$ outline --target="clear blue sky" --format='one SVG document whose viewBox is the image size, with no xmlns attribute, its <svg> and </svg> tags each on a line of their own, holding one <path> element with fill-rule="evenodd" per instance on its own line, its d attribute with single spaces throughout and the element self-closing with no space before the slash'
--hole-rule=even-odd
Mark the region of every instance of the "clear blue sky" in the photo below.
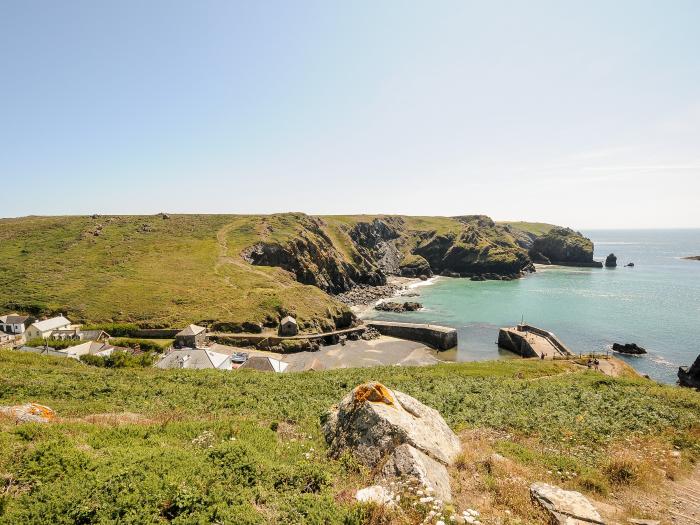
<svg viewBox="0 0 700 525">
<path fill-rule="evenodd" d="M 700 3 L 696 1 L 394 1 L 79 1 L 6 0 L 0 3 L 0 181 L 3 187 L 0 216 L 47 214 L 191 212 L 262 213 L 293 210 L 314 213 L 396 213 L 434 215 L 485 213 L 497 219 L 539 220 L 580 227 L 700 227 Z"/>
</svg>

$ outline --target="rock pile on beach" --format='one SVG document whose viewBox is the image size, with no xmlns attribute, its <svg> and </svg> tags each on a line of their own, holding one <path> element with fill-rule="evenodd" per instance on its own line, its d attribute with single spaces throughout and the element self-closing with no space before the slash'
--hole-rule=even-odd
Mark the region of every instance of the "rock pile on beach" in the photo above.
<svg viewBox="0 0 700 525">
<path fill-rule="evenodd" d="M 367 341 L 377 339 L 382 336 L 381 335 L 378 330 L 374 329 L 376 328 L 369 327 L 360 335 L 361 339 Z"/>
<path fill-rule="evenodd" d="M 335 296 L 340 302 L 350 306 L 359 305 L 367 305 L 386 297 L 390 297 L 394 295 L 403 288 L 400 284 L 389 283 L 387 285 L 375 286 L 362 285 L 356 286 L 350 290 Z"/>
<path fill-rule="evenodd" d="M 402 303 L 398 302 L 389 301 L 385 302 L 382 302 L 376 305 L 374 308 L 379 311 L 384 311 L 397 313 L 401 313 L 409 311 L 416 311 L 422 308 L 421 304 L 417 302 L 407 302 Z"/>
</svg>

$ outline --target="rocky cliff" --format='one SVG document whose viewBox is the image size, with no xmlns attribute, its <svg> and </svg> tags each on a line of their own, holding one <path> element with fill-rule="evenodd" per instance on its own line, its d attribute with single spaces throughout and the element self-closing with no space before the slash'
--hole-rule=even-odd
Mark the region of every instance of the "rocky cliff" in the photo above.
<svg viewBox="0 0 700 525">
<path fill-rule="evenodd" d="M 353 261 L 346 260 L 336 247 L 324 229 L 324 222 L 317 218 L 304 216 L 300 221 L 300 227 L 296 236 L 283 243 L 277 242 L 259 242 L 241 252 L 244 259 L 253 265 L 276 266 L 291 271 L 299 282 L 314 285 L 329 293 L 340 293 L 346 291 L 359 284 L 384 285 L 387 278 L 372 255 L 382 259 L 381 252 L 378 247 L 378 242 L 370 242 L 374 238 L 368 233 L 363 237 L 359 237 L 364 243 Z M 378 228 L 377 236 L 388 235 L 382 229 Z"/>
<path fill-rule="evenodd" d="M 244 259 L 254 265 L 277 266 L 292 272 L 299 282 L 315 285 L 327 292 L 335 294 L 345 292 L 358 285 L 384 285 L 388 274 L 415 277 L 437 274 L 484 279 L 516 278 L 534 269 L 529 252 L 539 240 L 538 236 L 509 226 L 497 224 L 487 216 L 475 215 L 447 218 L 422 218 L 395 216 L 368 217 L 364 216 L 336 218 L 296 215 L 295 230 L 280 237 L 273 228 L 266 232 L 260 241 L 242 251 Z M 557 261 L 592 258 L 592 243 L 589 253 L 582 245 L 576 253 L 573 248 L 558 256 L 555 242 L 547 241 L 539 249 L 555 255 Z M 570 230 L 563 230 L 572 247 L 591 242 Z"/>
<path fill-rule="evenodd" d="M 593 242 L 579 233 L 569 228 L 563 228 L 555 227 L 544 235 L 535 237 L 529 250 L 530 257 L 537 262 L 546 263 L 547 259 L 553 264 L 566 264 L 602 267 L 602 263 L 593 260 Z"/>
</svg>

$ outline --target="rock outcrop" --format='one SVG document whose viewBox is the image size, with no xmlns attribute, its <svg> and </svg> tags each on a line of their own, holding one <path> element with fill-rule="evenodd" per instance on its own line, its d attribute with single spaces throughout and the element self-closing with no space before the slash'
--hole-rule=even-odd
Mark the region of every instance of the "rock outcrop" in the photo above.
<svg viewBox="0 0 700 525">
<path fill-rule="evenodd" d="M 314 285 L 327 292 L 336 294 L 347 291 L 359 284 L 364 284 L 376 286 L 386 284 L 386 277 L 380 268 L 369 259 L 360 257 L 357 261 L 348 262 L 336 248 L 333 242 L 323 228 L 323 223 L 319 218 L 305 217 L 299 220 L 303 228 L 296 237 L 284 243 L 274 242 L 260 242 L 244 250 L 241 255 L 247 261 L 254 265 L 275 266 L 283 268 L 293 273 L 299 282 Z"/>
<path fill-rule="evenodd" d="M 543 257 L 549 259 L 552 264 L 565 264 L 598 267 L 602 267 L 602 263 L 593 260 L 593 242 L 579 233 L 569 228 L 557 228 L 552 229 L 546 234 L 535 239 L 530 250 L 530 254 L 539 258 Z"/>
<path fill-rule="evenodd" d="M 14 418 L 17 423 L 33 422 L 44 423 L 51 421 L 55 418 L 55 413 L 51 408 L 35 403 L 28 403 L 23 405 L 9 406 L 0 406 L 0 414 Z"/>
<path fill-rule="evenodd" d="M 530 491 L 533 502 L 541 506 L 549 515 L 553 525 L 606 525 L 596 509 L 581 493 L 573 491 L 567 491 L 555 486 L 544 483 L 535 483 L 530 486 Z"/>
<path fill-rule="evenodd" d="M 688 260 L 700 261 L 700 256 L 685 256 L 687 257 L 683 257 L 683 259 Z"/>
<path fill-rule="evenodd" d="M 612 346 L 612 350 L 621 353 L 636 355 L 646 354 L 647 353 L 646 349 L 640 347 L 635 343 L 630 343 L 624 344 L 614 343 Z"/>
<path fill-rule="evenodd" d="M 469 277 L 476 275 L 521 276 L 524 272 L 533 271 L 532 262 L 526 251 L 520 247 L 505 227 L 497 225 L 489 218 L 484 216 L 466 216 L 454 218 L 463 224 L 462 232 L 428 233 L 422 236 L 412 253 L 423 257 L 429 264 L 433 272 L 451 276 Z"/>
<path fill-rule="evenodd" d="M 401 313 L 409 311 L 416 311 L 422 308 L 421 304 L 417 302 L 406 302 L 402 303 L 390 301 L 385 302 L 381 302 L 375 306 L 375 310 L 382 311 L 386 311 L 396 313 Z"/>
<path fill-rule="evenodd" d="M 617 257 L 612 253 L 606 257 L 605 263 L 605 267 L 608 268 L 613 268 L 617 266 Z"/>
<path fill-rule="evenodd" d="M 683 386 L 700 389 L 700 354 L 690 367 L 680 367 L 678 372 L 679 384 Z"/>
<path fill-rule="evenodd" d="M 342 400 L 324 419 L 323 429 L 331 457 L 338 457 L 346 451 L 350 452 L 358 462 L 372 469 L 379 467 L 381 478 L 408 477 L 415 478 L 426 487 L 432 489 L 437 497 L 449 501 L 451 497 L 447 468 L 454 460 L 460 451 L 460 441 L 438 412 L 404 393 L 390 390 L 380 383 L 367 383 L 357 387 Z"/>
</svg>

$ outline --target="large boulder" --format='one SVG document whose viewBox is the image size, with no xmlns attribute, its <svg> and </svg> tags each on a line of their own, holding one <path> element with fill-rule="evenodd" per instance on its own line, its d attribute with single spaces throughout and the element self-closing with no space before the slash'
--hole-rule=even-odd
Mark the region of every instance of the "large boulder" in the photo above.
<svg viewBox="0 0 700 525">
<path fill-rule="evenodd" d="M 0 406 L 0 414 L 11 417 L 18 423 L 32 422 L 43 423 L 49 422 L 55 418 L 55 413 L 51 408 L 34 403 L 28 403 L 23 405 L 9 406 Z"/>
<path fill-rule="evenodd" d="M 433 490 L 436 496 L 444 500 L 451 500 L 447 468 L 461 451 L 460 441 L 438 412 L 404 393 L 391 390 L 379 383 L 372 382 L 358 386 L 342 400 L 338 406 L 327 415 L 323 429 L 331 457 L 337 457 L 348 450 L 359 463 L 371 468 L 381 467 L 379 474 L 383 478 L 406 477 L 415 478 L 424 486 Z"/>
<path fill-rule="evenodd" d="M 612 350 L 621 353 L 636 355 L 646 354 L 647 352 L 645 348 L 640 347 L 635 343 L 630 343 L 624 344 L 614 343 L 612 346 Z"/>
<path fill-rule="evenodd" d="M 530 488 L 531 496 L 534 502 L 542 507 L 549 514 L 552 525 L 606 525 L 596 509 L 581 493 L 574 491 L 567 491 L 558 487 L 544 483 L 533 483 Z"/>
<path fill-rule="evenodd" d="M 609 268 L 613 268 L 617 266 L 617 257 L 612 253 L 606 257 L 605 263 L 605 267 Z"/>
<path fill-rule="evenodd" d="M 690 387 L 700 389 L 700 356 L 699 354 L 694 363 L 689 367 L 680 367 L 678 372 L 679 384 L 682 386 Z"/>
</svg>

